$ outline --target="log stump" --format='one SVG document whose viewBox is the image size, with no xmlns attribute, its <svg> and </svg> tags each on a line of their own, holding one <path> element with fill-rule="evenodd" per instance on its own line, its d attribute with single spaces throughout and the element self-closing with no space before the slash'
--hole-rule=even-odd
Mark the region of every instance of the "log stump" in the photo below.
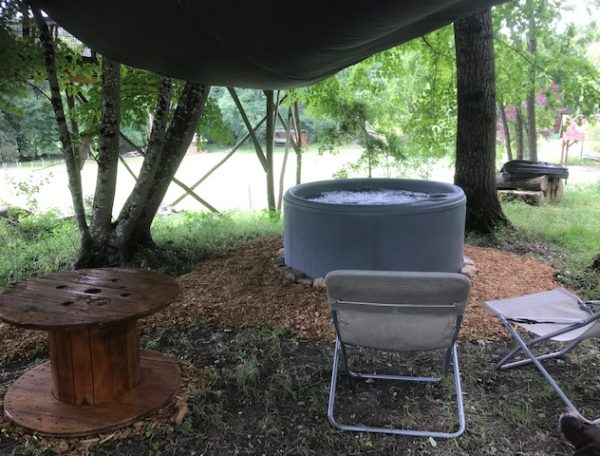
<svg viewBox="0 0 600 456">
<path fill-rule="evenodd" d="M 496 187 L 499 192 L 500 197 L 506 199 L 520 199 L 529 204 L 538 205 L 544 201 L 557 202 L 562 200 L 564 192 L 564 186 L 563 179 L 559 177 L 546 175 L 528 179 L 512 178 L 508 175 L 504 173 L 498 173 L 496 176 Z"/>
</svg>

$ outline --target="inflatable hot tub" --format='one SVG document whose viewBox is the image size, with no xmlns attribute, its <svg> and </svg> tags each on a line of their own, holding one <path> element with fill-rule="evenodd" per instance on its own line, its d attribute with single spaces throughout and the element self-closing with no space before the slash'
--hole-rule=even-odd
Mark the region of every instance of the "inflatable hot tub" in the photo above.
<svg viewBox="0 0 600 456">
<path fill-rule="evenodd" d="M 454 185 L 432 181 L 400 179 L 345 179 L 305 183 L 290 188 L 284 197 L 284 253 L 286 265 L 302 272 L 309 277 L 322 277 L 331 270 L 342 269 L 390 270 L 445 272 L 459 272 L 462 267 L 463 259 L 466 198 L 461 188 Z"/>
</svg>

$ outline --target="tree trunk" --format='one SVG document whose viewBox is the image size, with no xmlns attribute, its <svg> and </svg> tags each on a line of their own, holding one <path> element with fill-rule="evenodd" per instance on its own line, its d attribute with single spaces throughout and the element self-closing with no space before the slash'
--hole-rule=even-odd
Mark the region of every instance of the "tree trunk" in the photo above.
<svg viewBox="0 0 600 456">
<path fill-rule="evenodd" d="M 282 206 L 282 201 L 284 189 L 285 171 L 286 173 L 287 162 L 288 158 L 292 132 L 291 128 L 293 123 L 292 116 L 293 116 L 291 107 L 289 107 L 288 110 L 287 122 L 284 127 L 286 134 L 286 138 L 284 155 L 281 170 L 279 177 L 279 189 L 277 201 L 277 212 L 281 214 Z"/>
<path fill-rule="evenodd" d="M 40 34 L 51 93 L 51 102 L 54 109 L 65 159 L 75 214 L 81 238 L 81 246 L 73 266 L 77 268 L 124 265 L 140 247 L 153 246 L 150 227 L 171 181 L 189 146 L 209 93 L 209 86 L 187 83 L 181 93 L 175 112 L 170 116 L 169 108 L 171 100 L 171 80 L 163 77 L 159 88 L 158 101 L 147 153 L 137 182 L 116 221 L 112 222 L 112 215 L 116 185 L 118 160 L 120 105 L 120 82 L 119 65 L 107 58 L 103 58 L 102 85 L 103 95 L 100 134 L 100 149 L 98 155 L 98 174 L 90 226 L 88 227 L 83 200 L 80 171 L 78 166 L 75 147 L 67 123 L 58 81 L 52 37 L 40 10 L 32 8 Z"/>
<path fill-rule="evenodd" d="M 302 138 L 302 131 L 298 103 L 297 101 L 294 102 L 293 119 L 294 125 L 296 133 L 296 139 L 295 143 L 294 148 L 296 155 L 296 183 L 297 185 L 301 183 L 302 165 L 302 155 L 303 151 Z"/>
<path fill-rule="evenodd" d="M 51 101 L 58 127 L 60 139 L 68 175 L 69 187 L 72 199 L 75 216 L 77 222 L 82 245 L 90 241 L 89 231 L 86 218 L 80 172 L 77 162 L 76 154 L 68 127 L 63 104 L 57 73 L 55 56 L 52 37 L 41 11 L 37 8 L 32 7 L 31 9 L 38 28 L 40 33 L 40 39 L 43 49 L 43 54 L 51 95 Z"/>
<path fill-rule="evenodd" d="M 77 166 L 81 172 L 85 163 L 85 158 L 82 158 L 84 145 L 80 136 L 80 132 L 78 123 L 73 113 L 75 105 L 75 98 L 72 92 L 72 87 L 73 86 L 69 85 L 66 95 L 66 99 L 71 127 L 71 135 L 73 143 L 72 147 L 73 147 L 75 153 Z"/>
<path fill-rule="evenodd" d="M 143 248 L 154 247 L 150 227 L 167 190 L 190 144 L 209 92 L 209 87 L 189 83 L 184 87 L 171 122 L 168 127 L 171 81 L 164 77 L 160 85 L 156 111 L 147 153 L 137 183 L 122 209 L 116 221 L 106 225 L 107 213 L 98 216 L 103 222 L 103 227 L 94 232 L 93 242 L 81 248 L 75 263 L 75 268 L 123 265 L 139 250 Z M 107 126 L 103 118 L 103 129 Z M 113 160 L 114 155 L 105 160 Z"/>
<path fill-rule="evenodd" d="M 517 106 L 516 111 L 516 137 L 517 135 L 516 144 L 517 148 L 516 157 L 517 159 L 522 160 L 524 159 L 524 137 L 523 118 L 521 112 L 520 106 Z"/>
<path fill-rule="evenodd" d="M 129 196 L 119 215 L 116 230 L 117 237 L 124 239 L 130 239 L 144 208 L 144 202 L 148 199 L 163 153 L 169 114 L 169 107 L 171 102 L 172 82 L 170 78 L 162 77 L 158 90 L 157 103 L 154 114 L 146 154 L 137 180 L 133 190 Z M 148 238 L 145 242 L 150 243 L 152 238 Z"/>
<path fill-rule="evenodd" d="M 454 25 L 457 67 L 457 93 L 458 111 L 456 164 L 455 183 L 465 191 L 467 200 L 466 230 L 488 233 L 500 225 L 509 224 L 500 206 L 495 186 L 495 143 L 496 123 L 495 76 L 491 11 L 488 9 L 459 19 Z"/>
<path fill-rule="evenodd" d="M 274 184 L 273 150 L 275 119 L 276 115 L 273 90 L 265 90 L 266 100 L 266 163 L 267 167 L 266 169 L 267 195 L 268 211 L 273 214 L 276 210 L 276 206 Z"/>
<path fill-rule="evenodd" d="M 190 144 L 206 102 L 210 88 L 199 84 L 187 83 L 182 92 L 171 123 L 166 131 L 164 143 L 154 178 L 149 184 L 148 193 L 146 199 L 138 198 L 136 204 L 142 209 L 138 220 L 129 220 L 130 229 L 120 234 L 121 214 L 117 222 L 118 244 L 120 249 L 127 251 L 128 244 L 151 245 L 152 241 L 150 227 L 171 182 Z M 126 207 L 124 211 L 128 212 Z"/>
<path fill-rule="evenodd" d="M 502 122 L 505 139 L 505 145 L 508 161 L 513 160 L 512 154 L 511 143 L 510 131 L 505 110 L 505 106 L 501 103 L 499 103 L 499 108 L 501 115 Z"/>
<path fill-rule="evenodd" d="M 101 111 L 99 150 L 97 160 L 97 178 L 91 215 L 90 232 L 94 249 L 99 255 L 103 255 L 106 246 L 110 239 L 112 228 L 112 214 L 116 191 L 119 150 L 120 110 L 120 65 L 105 56 L 102 61 L 102 83 L 103 97 Z M 100 264 L 106 261 L 100 258 Z"/>
<path fill-rule="evenodd" d="M 528 50 L 529 50 L 531 60 L 528 71 L 529 77 L 529 89 L 526 100 L 527 118 L 527 134 L 529 154 L 529 160 L 534 161 L 538 161 L 537 152 L 537 136 L 536 121 L 535 98 L 536 72 L 535 60 L 536 56 L 537 44 L 535 25 L 535 19 L 530 16 L 529 23 Z"/>
</svg>

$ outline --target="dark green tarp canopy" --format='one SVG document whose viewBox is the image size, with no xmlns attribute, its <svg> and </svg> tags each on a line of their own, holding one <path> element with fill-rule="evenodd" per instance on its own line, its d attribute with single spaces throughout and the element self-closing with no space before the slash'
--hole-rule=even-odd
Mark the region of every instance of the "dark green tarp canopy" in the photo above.
<svg viewBox="0 0 600 456">
<path fill-rule="evenodd" d="M 287 1 L 177 0 L 36 0 L 37 4 L 60 25 L 91 48 L 120 62 L 185 80 L 225 86 L 264 88 L 288 88 L 306 85 L 324 78 L 377 52 L 407 41 L 450 23 L 462 16 L 484 9 L 502 0 L 349 0 L 343 1 L 321 0 Z"/>
</svg>

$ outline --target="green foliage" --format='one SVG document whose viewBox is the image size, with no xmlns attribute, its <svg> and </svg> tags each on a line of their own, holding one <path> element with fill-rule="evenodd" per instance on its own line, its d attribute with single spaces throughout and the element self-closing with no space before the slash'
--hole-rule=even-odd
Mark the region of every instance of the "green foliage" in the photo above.
<svg viewBox="0 0 600 456">
<path fill-rule="evenodd" d="M 234 140 L 232 130 L 224 123 L 223 114 L 219 105 L 218 100 L 214 95 L 213 97 L 214 90 L 213 88 L 211 95 L 208 99 L 204 108 L 203 114 L 198 126 L 197 134 L 203 141 L 215 143 L 218 145 L 231 144 Z"/>
<path fill-rule="evenodd" d="M 27 80 L 40 78 L 43 73 L 40 47 L 28 36 L 22 36 L 27 27 L 29 19 L 21 13 L 24 8 L 24 2 L 17 0 L 6 0 L 0 3 L 0 110 L 10 111 L 14 97 L 23 94 Z"/>
<path fill-rule="evenodd" d="M 498 102 L 506 106 L 521 106 L 528 92 L 533 90 L 537 98 L 536 107 L 536 121 L 538 130 L 548 132 L 555 129 L 561 110 L 574 114 L 588 115 L 597 112 L 600 107 L 600 70 L 589 58 L 587 48 L 599 38 L 595 27 L 576 27 L 561 20 L 562 16 L 569 8 L 569 3 L 556 0 L 513 0 L 496 7 L 494 12 L 495 43 L 497 94 Z M 533 55 L 527 47 L 530 36 L 536 39 L 536 51 Z M 530 70 L 535 71 L 535 81 L 530 80 Z"/>
<path fill-rule="evenodd" d="M 78 233 L 75 224 L 72 220 L 61 219 L 54 211 L 38 215 L 25 215 L 16 220 L 9 220 L 0 218 L 0 243 L 3 247 L 0 257 L 0 290 L 39 274 L 52 272 L 64 267 L 71 261 L 79 245 Z"/>
<path fill-rule="evenodd" d="M 12 159 L 26 160 L 46 156 L 58 155 L 62 153 L 59 146 L 59 140 L 56 122 L 54 118 L 54 113 L 48 100 L 38 92 L 27 86 L 22 95 L 10 98 L 11 110 L 2 112 L 0 108 L 0 123 L 5 119 L 6 128 L 0 128 L 1 133 L 9 137 L 12 145 L 9 155 Z"/>
<path fill-rule="evenodd" d="M 148 143 L 150 113 L 154 112 L 160 76 L 148 71 L 121 65 L 121 128 L 136 145 L 142 146 Z M 66 86 L 75 94 L 80 94 L 77 99 L 80 101 L 70 113 L 77 119 L 81 137 L 95 138 L 99 134 L 102 97 L 102 89 L 98 75 L 100 71 L 100 62 L 89 62 L 76 67 L 77 71 L 86 71 L 78 76 L 85 82 L 69 82 Z M 122 151 L 133 149 L 123 140 Z M 175 85 L 174 92 L 181 88 L 181 82 Z"/>
<path fill-rule="evenodd" d="M 241 116 L 233 100 L 225 87 L 214 87 L 212 92 L 221 113 L 224 126 L 231 131 L 236 142 L 248 133 Z M 246 89 L 235 89 L 252 126 L 257 124 L 265 114 L 265 97 L 262 90 Z M 264 126 L 256 132 L 259 138 L 264 138 L 265 133 Z"/>
<path fill-rule="evenodd" d="M 19 158 L 17 141 L 16 138 L 16 133 L 13 127 L 7 118 L 6 114 L 0 111 L 0 163 L 17 160 Z"/>
<path fill-rule="evenodd" d="M 39 206 L 38 199 L 37 199 L 41 189 L 46 185 L 50 183 L 52 179 L 52 172 L 39 175 L 29 174 L 22 179 L 18 179 L 13 176 L 8 175 L 5 180 L 8 183 L 14 187 L 14 192 L 16 196 L 25 198 L 27 210 L 31 212 L 37 212 Z"/>
<path fill-rule="evenodd" d="M 503 208 L 506 214 L 514 225 L 525 230 L 534 239 L 560 246 L 565 252 L 565 257 L 556 259 L 557 265 L 565 271 L 565 278 L 571 281 L 585 273 L 587 268 L 600 251 L 600 234 L 596 228 L 600 212 L 600 180 L 595 185 L 589 186 L 572 187 L 568 186 L 562 201 L 556 204 L 546 204 L 536 207 L 517 202 L 504 203 Z M 588 284 L 582 284 L 583 288 L 594 287 L 593 281 Z"/>
<path fill-rule="evenodd" d="M 281 221 L 275 221 L 263 213 L 232 212 L 217 214 L 201 212 L 184 212 L 168 216 L 157 217 L 152 226 L 152 235 L 158 247 L 157 251 L 147 251 L 134 260 L 143 267 L 150 267 L 167 271 L 172 274 L 179 274 L 185 272 L 194 264 L 204 259 L 209 254 L 218 250 L 230 247 L 258 236 L 278 234 L 282 231 Z"/>
<path fill-rule="evenodd" d="M 456 104 L 452 29 L 447 27 L 429 35 L 373 56 L 333 77 L 314 85 L 299 94 L 306 104 L 309 116 L 326 118 L 332 123 L 319 138 L 324 149 L 333 150 L 340 144 L 355 140 L 364 147 L 365 153 L 354 166 L 356 172 L 364 163 L 370 169 L 384 162 L 399 163 L 409 157 L 419 157 L 423 160 L 444 156 L 452 147 L 454 141 Z"/>
<path fill-rule="evenodd" d="M 259 366 L 255 360 L 247 360 L 237 367 L 234 374 L 240 393 L 246 396 L 248 395 L 250 390 L 255 384 L 259 376 L 260 370 Z"/>
<path fill-rule="evenodd" d="M 262 214 L 236 212 L 218 215 L 207 213 L 186 212 L 169 216 L 157 217 L 153 225 L 153 235 L 158 245 L 156 250 L 147 251 L 135 258 L 129 266 L 136 267 L 152 268 L 175 274 L 186 272 L 193 265 L 205 258 L 209 254 L 218 250 L 230 247 L 258 236 L 267 235 L 275 235 L 281 233 L 281 222 L 276 222 Z M 9 220 L 0 218 L 0 243 L 3 247 L 0 257 L 0 290 L 34 276 L 59 270 L 72 262 L 79 245 L 79 239 L 75 221 L 62 218 L 55 211 L 42 214 L 22 214 Z"/>
</svg>

